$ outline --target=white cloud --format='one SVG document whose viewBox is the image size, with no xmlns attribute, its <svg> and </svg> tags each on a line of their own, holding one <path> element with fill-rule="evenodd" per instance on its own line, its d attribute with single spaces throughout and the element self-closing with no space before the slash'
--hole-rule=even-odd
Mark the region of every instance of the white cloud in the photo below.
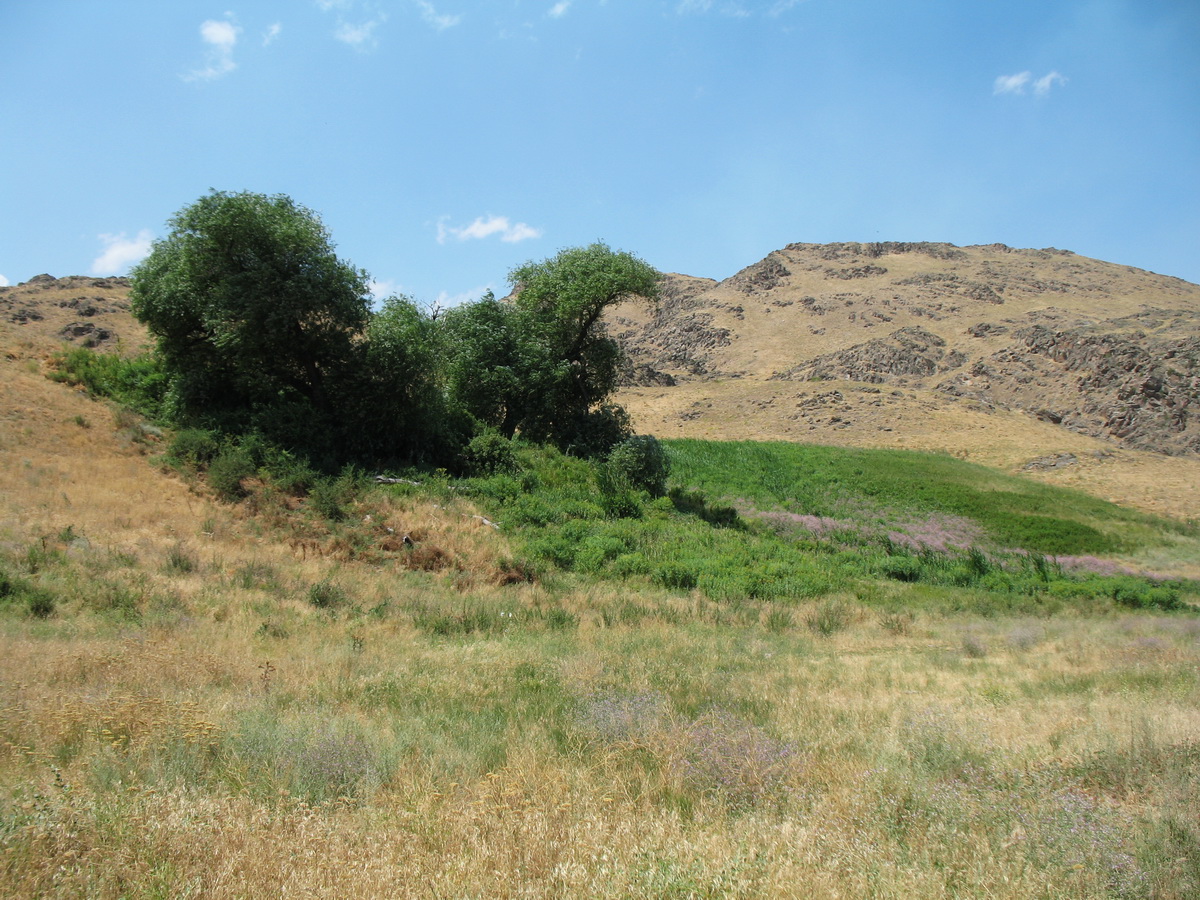
<svg viewBox="0 0 1200 900">
<path fill-rule="evenodd" d="M 205 67 L 194 70 L 184 76 L 185 80 L 212 80 L 227 74 L 237 68 L 233 58 L 233 52 L 242 29 L 234 21 L 227 20 L 206 20 L 200 27 L 201 38 L 208 46 Z"/>
<path fill-rule="evenodd" d="M 1034 93 L 1039 96 L 1044 96 L 1049 93 L 1055 84 L 1065 84 L 1067 80 L 1062 74 L 1055 70 L 1035 80 L 1031 71 L 1025 71 L 1011 75 L 1003 75 L 995 78 L 993 94 L 997 95 L 1004 94 L 1013 94 L 1022 95 L 1026 93 L 1026 88 L 1032 85 Z"/>
<path fill-rule="evenodd" d="M 561 0 L 557 3 L 548 11 L 547 15 L 552 18 L 560 18 L 567 12 L 571 4 L 571 0 Z"/>
<path fill-rule="evenodd" d="M 10 286 L 10 283 L 6 276 L 0 274 L 0 287 Z"/>
<path fill-rule="evenodd" d="M 516 243 L 525 240 L 539 238 L 543 233 L 541 229 L 535 228 L 524 223 L 517 223 L 505 231 L 502 235 L 502 240 L 511 243 Z"/>
<path fill-rule="evenodd" d="M 102 234 L 98 236 L 104 247 L 104 251 L 92 262 L 91 273 L 95 275 L 114 275 L 122 273 L 148 255 L 153 244 L 153 235 L 149 230 L 143 229 L 132 239 L 127 238 L 124 232 L 116 235 L 110 234 Z"/>
<path fill-rule="evenodd" d="M 201 27 L 201 34 L 204 41 L 214 46 L 219 50 L 231 52 L 237 41 L 242 28 L 230 21 L 206 20 Z"/>
<path fill-rule="evenodd" d="M 1023 94 L 1026 86 L 1032 78 L 1032 72 L 1026 71 L 1012 75 L 1003 75 L 996 78 L 994 84 L 994 91 L 995 95 L 1010 93 Z"/>
<path fill-rule="evenodd" d="M 273 42 L 278 37 L 282 30 L 282 23 L 276 22 L 269 26 L 269 27 L 263 36 L 263 46 L 267 46 Z"/>
<path fill-rule="evenodd" d="M 1034 84 L 1034 90 L 1037 95 L 1044 95 L 1048 93 L 1056 83 L 1061 85 L 1066 83 L 1067 79 L 1056 71 L 1052 71 L 1039 79 Z"/>
<path fill-rule="evenodd" d="M 373 280 L 368 284 L 368 289 L 373 299 L 377 301 L 393 296 L 399 293 L 399 287 L 398 283 L 392 280 Z"/>
<path fill-rule="evenodd" d="M 425 22 L 436 30 L 441 31 L 459 24 L 463 17 L 459 15 L 439 14 L 429 0 L 416 0 L 416 4 L 421 11 L 422 18 Z"/>
<path fill-rule="evenodd" d="M 383 21 L 382 18 L 355 25 L 344 22 L 340 23 L 334 33 L 336 39 L 358 50 L 365 51 L 377 45 L 377 41 L 373 35 L 374 29 Z"/>
<path fill-rule="evenodd" d="M 453 237 L 460 241 L 475 239 L 484 239 L 498 234 L 503 242 L 514 243 L 543 236 L 542 230 L 521 222 L 511 223 L 507 216 L 491 216 L 477 217 L 470 225 L 458 227 L 445 225 L 445 217 L 438 222 L 437 243 L 444 243 L 448 237 Z"/>
<path fill-rule="evenodd" d="M 380 11 L 377 3 L 355 0 L 315 0 L 317 6 L 324 12 L 337 11 L 337 25 L 333 33 L 334 38 L 360 52 L 368 52 L 375 49 L 379 44 L 376 29 L 388 20 L 387 13 Z M 342 13 L 354 15 L 348 19 Z"/>
</svg>

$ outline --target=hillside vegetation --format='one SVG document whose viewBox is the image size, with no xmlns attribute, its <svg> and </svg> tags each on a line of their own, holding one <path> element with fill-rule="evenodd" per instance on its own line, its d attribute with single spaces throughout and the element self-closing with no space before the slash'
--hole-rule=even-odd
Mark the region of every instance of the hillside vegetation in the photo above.
<svg viewBox="0 0 1200 900">
<path fill-rule="evenodd" d="M 1166 548 L 1195 558 L 1189 529 L 1005 476 L 972 484 L 976 469 L 949 458 L 894 453 L 872 459 L 825 448 L 671 442 L 669 493 L 658 499 L 615 484 L 595 464 L 545 448 L 515 445 L 509 470 L 454 479 L 435 472 L 395 472 L 408 483 L 375 487 L 349 472 L 304 499 L 282 491 L 265 469 L 245 479 L 243 500 L 218 501 L 198 469 L 160 454 L 178 441 L 9 359 L 8 396 L 39 415 L 7 420 L 3 437 L 2 768 L 3 892 L 16 896 L 262 896 L 300 889 L 313 896 L 786 896 L 1191 897 L 1200 883 L 1198 641 L 1192 584 L 1069 570 L 1039 555 L 1018 556 L 989 530 L 986 499 L 971 519 L 944 508 L 965 486 L 996 498 L 1027 494 L 1095 535 L 1121 535 L 1125 560 Z M 756 466 L 780 476 L 752 493 Z M 956 538 L 937 550 L 929 522 Z M 915 476 L 929 485 L 925 497 L 906 495 Z"/>
<path fill-rule="evenodd" d="M 481 428 L 451 464 L 324 465 L 255 432 L 195 421 L 161 425 L 165 374 L 124 329 L 121 354 L 105 356 L 38 337 L 29 318 L 0 322 L 0 896 L 24 897 L 782 897 L 1193 898 L 1200 890 L 1200 549 L 1195 526 L 940 454 L 771 443 L 628 437 L 601 453 Z M 68 303 L 79 286 L 56 283 L 44 292 Z"/>
</svg>

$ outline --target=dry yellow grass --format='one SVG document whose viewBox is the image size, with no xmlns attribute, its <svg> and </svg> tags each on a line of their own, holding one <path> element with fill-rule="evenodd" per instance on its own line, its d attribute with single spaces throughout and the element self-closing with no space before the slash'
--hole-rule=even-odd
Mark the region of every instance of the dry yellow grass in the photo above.
<svg viewBox="0 0 1200 900">
<path fill-rule="evenodd" d="M 919 620 L 909 636 L 896 636 L 864 613 L 853 627 L 825 641 L 697 628 L 589 629 L 548 649 L 529 641 L 432 642 L 408 629 L 368 628 L 361 653 L 340 638 L 341 624 L 312 621 L 275 653 L 251 633 L 252 616 L 93 637 L 7 628 L 2 668 L 4 753 L 0 774 L 9 792 L 1 890 L 10 896 L 474 896 L 517 897 L 810 896 L 1108 897 L 1137 833 L 1111 831 L 1125 823 L 1188 811 L 1195 794 L 1171 795 L 1180 784 L 1143 779 L 1136 770 L 1200 743 L 1194 676 L 1156 699 L 1152 709 L 1131 710 L 1128 690 L 1142 678 L 1177 679 L 1198 660 L 1195 642 L 1172 620 L 959 623 Z M 206 754 L 226 752 L 241 715 L 298 705 L 310 715 L 367 715 L 323 700 L 334 685 L 349 699 L 400 669 L 417 675 L 440 704 L 487 692 L 533 661 L 560 677 L 582 704 L 600 686 L 635 697 L 656 685 L 768 708 L 771 731 L 797 750 L 772 798 L 739 813 L 707 793 L 684 806 L 671 798 L 688 792 L 670 765 L 694 738 L 669 721 L 601 747 L 555 750 L 544 726 L 589 733 L 571 720 L 510 732 L 504 763 L 486 771 L 410 754 L 370 794 L 323 802 L 240 786 L 234 774 L 216 777 Z M 736 650 L 740 680 L 725 681 L 701 660 Z M 981 657 L 962 652 L 965 628 L 991 648 Z M 1183 897 L 1184 879 L 1175 886 L 1159 874 L 1154 896 Z M 1071 775 L 1107 758 L 1092 782 Z M 1042 853 L 1054 840 L 1065 842 L 1060 856 Z M 658 649 L 653 655 L 630 655 L 630 645 Z M 1096 832 L 1076 846 L 1071 829 Z"/>
</svg>

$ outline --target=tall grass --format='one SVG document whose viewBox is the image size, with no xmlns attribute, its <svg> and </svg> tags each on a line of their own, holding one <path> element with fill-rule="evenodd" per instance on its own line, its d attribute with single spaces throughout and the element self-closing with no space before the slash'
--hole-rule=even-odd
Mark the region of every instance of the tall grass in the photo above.
<svg viewBox="0 0 1200 900">
<path fill-rule="evenodd" d="M 937 513 L 967 518 L 981 526 L 994 546 L 1055 555 L 1103 554 L 1161 541 L 1155 532 L 1176 530 L 1185 527 L 1126 509 L 1082 493 L 1011 476 L 944 455 L 903 451 L 838 448 L 787 443 L 717 442 L 680 439 L 667 442 L 675 480 L 719 498 L 731 498 L 763 511 L 777 509 L 863 524 L 882 524 L 909 514 Z"/>
</svg>

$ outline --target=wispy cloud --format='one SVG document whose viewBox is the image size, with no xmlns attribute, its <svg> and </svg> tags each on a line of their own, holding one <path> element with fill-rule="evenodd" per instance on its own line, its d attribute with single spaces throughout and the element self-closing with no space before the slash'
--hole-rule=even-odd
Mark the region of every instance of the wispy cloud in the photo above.
<svg viewBox="0 0 1200 900">
<path fill-rule="evenodd" d="M 463 15 L 439 14 L 429 0 L 416 0 L 416 4 L 420 10 L 422 19 L 437 31 L 445 30 L 460 23 Z"/>
<path fill-rule="evenodd" d="M 97 236 L 104 246 L 103 252 L 92 262 L 91 273 L 95 275 L 114 275 L 122 273 L 148 255 L 153 244 L 153 233 L 143 228 L 134 239 L 129 239 L 124 232 L 117 234 L 102 234 Z"/>
<path fill-rule="evenodd" d="M 993 93 L 997 95 L 1010 93 L 1017 94 L 1023 94 L 1026 86 L 1032 78 L 1032 73 L 1027 71 L 1011 75 L 998 76 L 995 80 Z"/>
<path fill-rule="evenodd" d="M 1037 95 L 1045 95 L 1052 89 L 1055 84 L 1063 85 L 1068 80 L 1057 71 L 1052 71 L 1039 79 L 1034 84 L 1034 90 Z"/>
<path fill-rule="evenodd" d="M 368 289 L 372 297 L 376 301 L 380 301 L 389 297 L 394 296 L 400 293 L 400 287 L 398 283 L 393 280 L 378 280 L 372 279 L 368 285 Z"/>
<path fill-rule="evenodd" d="M 201 38 L 207 46 L 206 63 L 204 67 L 190 72 L 183 76 L 185 80 L 212 80 L 227 74 L 237 68 L 233 58 L 233 53 L 242 28 L 230 19 L 223 20 L 206 20 L 200 27 Z"/>
<path fill-rule="evenodd" d="M 549 17 L 557 19 L 562 17 L 568 10 L 571 4 L 571 0 L 560 0 L 560 2 L 555 3 L 549 10 L 547 14 Z"/>
<path fill-rule="evenodd" d="M 445 243 L 447 239 L 452 237 L 460 241 L 486 238 L 498 235 L 503 242 L 514 243 L 543 236 L 543 230 L 522 222 L 512 223 L 508 217 L 490 215 L 486 217 L 478 217 L 469 225 L 458 227 L 446 225 L 446 216 L 439 220 L 437 228 L 437 243 Z"/>
<path fill-rule="evenodd" d="M 364 52 L 376 48 L 378 41 L 374 34 L 374 30 L 382 23 L 383 17 L 356 24 L 341 21 L 333 34 L 335 38 L 357 50 Z"/>
<path fill-rule="evenodd" d="M 10 285 L 10 283 L 6 276 L 0 274 L 0 287 L 5 287 Z"/>
<path fill-rule="evenodd" d="M 1025 94 L 1028 87 L 1032 86 L 1034 93 L 1039 96 L 1043 96 L 1049 93 L 1056 84 L 1065 84 L 1067 79 L 1056 70 L 1049 73 L 1035 80 L 1032 72 L 1027 70 L 1022 72 L 1010 75 L 1001 75 L 995 79 L 993 91 L 994 95 L 1010 94 L 1021 95 Z"/>
<path fill-rule="evenodd" d="M 376 30 L 389 19 L 387 13 L 380 10 L 376 3 L 357 0 L 315 0 L 317 6 L 324 12 L 336 12 L 336 24 L 333 34 L 335 39 L 360 52 L 366 53 L 377 49 L 379 42 Z"/>
<path fill-rule="evenodd" d="M 282 23 L 277 22 L 270 25 L 263 35 L 263 47 L 268 46 L 276 40 L 282 31 Z"/>
<path fill-rule="evenodd" d="M 698 15 L 713 12 L 723 16 L 735 18 L 749 18 L 752 13 L 741 0 L 723 0 L 719 3 L 715 3 L 711 0 L 680 0 L 676 6 L 676 12 L 681 15 Z M 782 0 L 785 4 L 787 0 Z"/>
</svg>

